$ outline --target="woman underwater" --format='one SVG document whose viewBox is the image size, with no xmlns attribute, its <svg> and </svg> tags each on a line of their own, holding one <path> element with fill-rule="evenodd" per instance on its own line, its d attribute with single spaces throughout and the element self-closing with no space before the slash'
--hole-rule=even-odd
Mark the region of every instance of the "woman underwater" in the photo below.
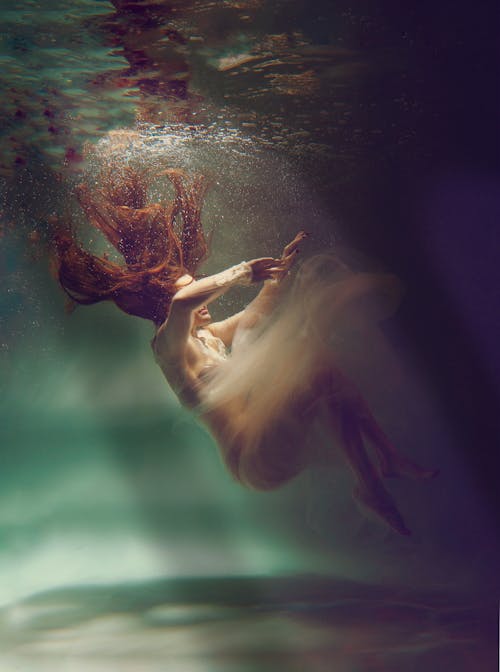
<svg viewBox="0 0 500 672">
<path fill-rule="evenodd" d="M 426 479 L 434 475 L 400 454 L 387 438 L 360 392 L 342 369 L 331 334 L 341 322 L 355 323 L 361 314 L 376 311 L 369 319 L 377 321 L 392 312 L 399 299 L 399 282 L 388 274 L 352 273 L 331 256 L 324 255 L 305 261 L 293 282 L 288 279 L 305 233 L 300 232 L 278 258 L 266 257 L 245 262 L 212 276 L 195 279 L 195 272 L 208 250 L 201 223 L 201 210 L 207 183 L 202 176 L 191 177 L 179 170 L 164 171 L 175 189 L 175 198 L 167 205 L 147 203 L 147 183 L 142 173 L 127 167 L 103 174 L 102 188 L 91 193 L 85 185 L 78 189 L 79 202 L 92 225 L 101 230 L 126 261 L 124 266 L 87 252 L 76 241 L 70 229 L 60 229 L 54 237 L 59 281 L 73 302 L 88 304 L 111 299 L 124 311 L 153 321 L 157 329 L 152 345 L 157 362 L 181 403 L 197 412 L 218 443 L 223 460 L 233 476 L 244 485 L 263 490 L 280 487 L 314 462 L 315 452 L 307 441 L 318 419 L 329 430 L 328 451 L 340 447 L 356 478 L 355 499 L 400 534 L 410 534 L 397 506 L 383 484 L 382 477 L 403 476 Z M 264 283 L 256 298 L 242 311 L 222 321 L 213 323 L 207 306 L 234 286 Z M 366 439 L 373 446 L 375 462 L 365 447 Z"/>
</svg>

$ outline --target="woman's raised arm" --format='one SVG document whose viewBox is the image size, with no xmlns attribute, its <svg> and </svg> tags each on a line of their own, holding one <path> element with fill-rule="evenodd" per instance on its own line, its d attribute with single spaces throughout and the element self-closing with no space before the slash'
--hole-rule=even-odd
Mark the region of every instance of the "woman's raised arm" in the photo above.
<svg viewBox="0 0 500 672">
<path fill-rule="evenodd" d="M 247 285 L 257 282 L 278 277 L 287 271 L 282 260 L 267 257 L 240 263 L 220 273 L 197 280 L 193 280 L 177 291 L 173 298 L 169 315 L 167 319 L 159 329 L 155 338 L 155 348 L 169 349 L 175 357 L 178 353 L 180 348 L 184 347 L 192 327 L 194 311 L 218 298 L 235 285 Z"/>
<path fill-rule="evenodd" d="M 220 273 L 191 282 L 183 287 L 174 295 L 172 303 L 172 310 L 186 310 L 193 311 L 221 296 L 231 287 L 237 285 L 246 285 L 277 277 L 286 271 L 282 260 L 266 257 L 247 262 L 243 262 Z"/>
<path fill-rule="evenodd" d="M 308 237 L 308 233 L 300 231 L 290 243 L 286 245 L 279 260 L 280 264 L 280 271 L 267 279 L 259 293 L 245 309 L 220 322 L 211 324 L 208 328 L 212 333 L 222 339 L 227 347 L 231 345 L 235 333 L 238 328 L 249 329 L 254 327 L 264 316 L 271 314 L 281 300 L 286 285 L 283 281 L 294 264 L 299 250 L 299 245 Z"/>
</svg>

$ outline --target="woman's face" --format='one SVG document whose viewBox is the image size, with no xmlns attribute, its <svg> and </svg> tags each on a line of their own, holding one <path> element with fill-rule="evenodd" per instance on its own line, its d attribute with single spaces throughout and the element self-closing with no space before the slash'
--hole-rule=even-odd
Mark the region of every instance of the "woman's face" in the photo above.
<svg viewBox="0 0 500 672">
<path fill-rule="evenodd" d="M 196 327 L 208 325 L 213 320 L 206 305 L 204 305 L 194 312 L 193 317 L 194 315 L 194 324 Z"/>
</svg>

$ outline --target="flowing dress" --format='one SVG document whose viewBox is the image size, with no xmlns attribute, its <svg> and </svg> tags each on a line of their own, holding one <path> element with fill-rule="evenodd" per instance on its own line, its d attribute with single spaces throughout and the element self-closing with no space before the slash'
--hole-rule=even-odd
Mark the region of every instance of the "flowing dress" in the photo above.
<svg viewBox="0 0 500 672">
<path fill-rule="evenodd" d="M 299 459 L 300 450 L 290 450 L 291 442 L 304 442 L 307 408 L 300 408 L 300 399 L 308 397 L 308 392 L 318 375 L 325 371 L 334 371 L 329 403 L 345 403 L 360 390 L 366 395 L 374 386 L 372 366 L 386 349 L 378 324 L 394 313 L 400 303 L 402 288 L 398 279 L 391 274 L 353 272 L 335 256 L 323 254 L 313 257 L 303 263 L 283 300 L 271 315 L 263 315 L 252 328 L 246 328 L 244 319 L 235 334 L 230 356 L 216 365 L 204 379 L 201 389 L 199 410 L 205 417 L 225 417 L 223 429 L 215 432 L 225 460 L 233 472 L 243 449 L 248 454 L 258 455 L 262 465 L 262 483 L 285 480 L 303 468 L 304 456 Z M 266 455 L 273 464 L 266 477 Z M 293 464 L 292 454 L 298 462 Z"/>
</svg>

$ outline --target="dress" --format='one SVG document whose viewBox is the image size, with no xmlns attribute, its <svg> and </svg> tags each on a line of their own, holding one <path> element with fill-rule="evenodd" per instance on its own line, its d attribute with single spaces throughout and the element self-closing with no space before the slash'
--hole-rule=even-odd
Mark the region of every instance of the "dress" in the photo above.
<svg viewBox="0 0 500 672">
<path fill-rule="evenodd" d="M 262 317 L 253 328 L 239 328 L 234 337 L 231 355 L 215 367 L 204 381 L 201 397 L 200 411 L 204 413 L 224 408 L 238 407 L 243 408 L 234 430 L 249 450 L 258 446 L 264 438 L 274 434 L 273 428 L 279 425 L 281 431 L 290 426 L 290 407 L 299 392 L 306 390 L 315 376 L 324 369 L 335 369 L 340 371 L 366 394 L 371 352 L 380 352 L 381 336 L 377 324 L 397 310 L 402 293 L 401 283 L 395 276 L 383 273 L 354 273 L 333 254 L 314 256 L 303 263 L 283 300 L 271 315 Z M 340 383 L 335 393 L 339 397 L 352 394 L 352 386 L 348 389 Z"/>
</svg>

